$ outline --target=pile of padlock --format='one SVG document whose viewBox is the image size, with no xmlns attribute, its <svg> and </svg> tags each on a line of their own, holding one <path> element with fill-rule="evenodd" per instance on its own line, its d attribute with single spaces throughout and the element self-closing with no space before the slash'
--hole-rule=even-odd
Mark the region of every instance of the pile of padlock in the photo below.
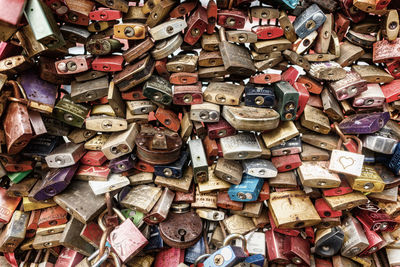
<svg viewBox="0 0 400 267">
<path fill-rule="evenodd" d="M 0 0 L 0 217 L 0 267 L 27 267 L 119 266 L 138 267 L 253 267 L 257 266 L 346 267 L 400 267 L 400 69 L 399 0 L 157 0 Z"/>
</svg>

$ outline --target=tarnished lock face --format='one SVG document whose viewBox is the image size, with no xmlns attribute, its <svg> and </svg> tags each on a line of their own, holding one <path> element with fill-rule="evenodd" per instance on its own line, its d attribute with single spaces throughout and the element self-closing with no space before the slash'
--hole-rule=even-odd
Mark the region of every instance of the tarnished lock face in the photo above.
<svg viewBox="0 0 400 267">
<path fill-rule="evenodd" d="M 172 101 L 172 91 L 171 84 L 166 80 L 161 77 L 153 75 L 150 79 L 145 82 L 143 89 L 143 95 L 148 98 L 157 103 L 159 103 L 165 105 L 170 105 Z"/>
<path fill-rule="evenodd" d="M 257 87 L 252 84 L 247 84 L 245 88 L 245 104 L 246 106 L 257 107 L 271 107 L 274 105 L 275 101 L 275 95 L 273 89 L 274 88 L 264 87 Z"/>
<path fill-rule="evenodd" d="M 206 101 L 217 104 L 224 105 L 238 105 L 240 101 L 241 95 L 243 94 L 244 88 L 242 85 L 231 84 L 227 83 L 210 83 L 206 89 L 203 94 Z"/>
<path fill-rule="evenodd" d="M 160 230 L 161 236 L 165 242 L 171 246 L 176 247 L 183 248 L 187 248 L 193 245 L 197 242 L 201 235 L 202 231 L 202 222 L 199 216 L 195 212 L 192 211 L 184 213 L 171 213 L 165 221 L 160 224 Z M 181 224 L 177 225 L 176 222 L 180 220 Z"/>
<path fill-rule="evenodd" d="M 135 140 L 135 143 L 137 147 L 137 154 L 138 158 L 146 162 L 153 164 L 166 164 L 171 163 L 177 160 L 179 156 L 182 144 L 182 140 L 178 134 L 167 129 L 155 128 L 149 125 L 145 125 L 141 127 L 141 130 L 138 136 Z"/>
</svg>

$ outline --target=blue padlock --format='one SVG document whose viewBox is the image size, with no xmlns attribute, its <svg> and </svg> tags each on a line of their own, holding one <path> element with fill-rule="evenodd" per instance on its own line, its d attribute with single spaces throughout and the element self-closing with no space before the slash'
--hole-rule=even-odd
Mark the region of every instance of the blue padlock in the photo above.
<svg viewBox="0 0 400 267">
<path fill-rule="evenodd" d="M 247 174 L 244 174 L 241 183 L 237 185 L 231 185 L 228 191 L 229 198 L 233 201 L 245 202 L 256 201 L 258 198 L 258 196 L 264 183 L 264 180 Z"/>
<path fill-rule="evenodd" d="M 154 168 L 154 173 L 156 176 L 160 176 L 168 178 L 181 178 L 187 162 L 188 160 L 188 152 L 186 151 L 182 151 L 180 156 L 178 160 L 170 164 L 166 165 L 155 165 Z"/>
<path fill-rule="evenodd" d="M 305 10 L 297 17 L 293 23 L 293 24 L 295 31 L 299 38 L 303 39 L 313 32 L 317 30 L 325 21 L 326 20 L 326 16 L 323 11 L 319 8 L 317 4 L 313 4 Z"/>
<path fill-rule="evenodd" d="M 185 254 L 184 261 L 187 263 L 193 264 L 196 260 L 198 258 L 202 255 L 205 254 L 205 248 L 204 239 L 202 238 L 200 238 L 198 242 L 193 246 L 188 248 L 185 250 Z"/>
<path fill-rule="evenodd" d="M 400 143 L 398 143 L 395 149 L 395 151 L 391 157 L 390 162 L 389 160 L 388 166 L 394 173 L 396 175 L 400 175 Z"/>
<path fill-rule="evenodd" d="M 223 245 L 224 246 L 209 256 L 203 263 L 204 267 L 230 267 L 234 266 L 239 263 L 244 261 L 248 255 L 246 253 L 243 248 L 235 246 L 230 245 L 231 241 L 235 239 L 241 239 L 244 249 L 246 246 L 246 240 L 243 235 L 235 234 L 231 234 L 225 238 Z"/>
<path fill-rule="evenodd" d="M 282 7 L 288 9 L 295 9 L 299 2 L 299 0 L 275 0 L 273 1 Z"/>
<path fill-rule="evenodd" d="M 250 264 L 252 264 L 258 266 L 264 266 L 265 258 L 263 255 L 259 254 L 254 254 L 256 255 L 252 255 L 246 258 L 244 262 Z"/>
<path fill-rule="evenodd" d="M 148 244 L 144 247 L 143 251 L 156 251 L 164 247 L 164 243 L 157 225 L 153 225 L 151 226 L 150 227 L 150 236 L 148 239 Z"/>
</svg>

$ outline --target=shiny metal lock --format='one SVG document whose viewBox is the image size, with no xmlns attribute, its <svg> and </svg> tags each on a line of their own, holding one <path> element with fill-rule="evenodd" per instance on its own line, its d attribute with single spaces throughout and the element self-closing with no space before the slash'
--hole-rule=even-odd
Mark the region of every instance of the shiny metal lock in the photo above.
<svg viewBox="0 0 400 267">
<path fill-rule="evenodd" d="M 154 47 L 150 52 L 153 57 L 155 60 L 159 60 L 164 58 L 171 54 L 179 48 L 183 42 L 183 38 L 182 38 L 181 34 L 176 34 L 176 35 L 160 41 L 156 43 Z"/>
<path fill-rule="evenodd" d="M 180 72 L 187 72 L 191 73 L 196 71 L 197 64 L 198 60 L 198 56 L 196 52 L 191 52 L 187 51 L 189 52 L 181 52 L 177 55 L 173 57 L 167 62 L 166 67 L 169 72 L 179 73 Z"/>
<path fill-rule="evenodd" d="M 268 201 L 268 205 L 270 209 L 275 223 L 277 227 L 284 229 L 293 228 L 300 228 L 308 226 L 312 226 L 318 224 L 321 220 L 317 212 L 312 204 L 310 198 L 302 191 L 296 191 L 278 192 L 274 192 L 270 194 L 270 198 Z"/>
<path fill-rule="evenodd" d="M 196 213 L 198 214 L 200 218 L 211 221 L 221 221 L 224 219 L 225 215 L 226 214 L 222 211 L 217 211 L 212 209 L 198 208 L 200 209 L 196 209 Z"/>
<path fill-rule="evenodd" d="M 95 115 L 97 116 L 91 116 L 87 118 L 86 119 L 85 123 L 86 129 L 95 131 L 110 132 L 117 132 L 126 130 L 128 127 L 127 121 L 125 119 L 117 117 L 105 116 L 99 115 Z"/>
<path fill-rule="evenodd" d="M 240 160 L 245 159 L 256 158 L 260 156 L 262 152 L 261 148 L 257 139 L 254 134 L 248 133 L 243 133 L 235 135 L 226 137 L 220 139 L 220 143 L 223 155 L 225 159 L 234 160 Z"/>
<path fill-rule="evenodd" d="M 265 144 L 266 148 L 271 148 L 275 146 L 279 145 L 299 135 L 299 131 L 297 129 L 295 125 L 292 121 L 284 121 L 280 123 L 279 127 L 270 131 L 266 132 L 261 135 Z"/>
<path fill-rule="evenodd" d="M 365 204 L 368 202 L 368 198 L 360 192 L 352 192 L 342 195 L 324 196 L 324 198 L 330 207 L 334 210 L 341 210 L 350 209 L 359 205 Z"/>
<path fill-rule="evenodd" d="M 187 27 L 187 25 L 185 21 L 181 19 L 175 19 L 163 23 L 156 26 L 150 29 L 149 32 L 155 41 L 165 39 L 174 35 L 180 32 Z"/>
<path fill-rule="evenodd" d="M 194 121 L 205 122 L 218 122 L 220 117 L 220 107 L 216 104 L 211 103 L 207 102 L 203 102 L 202 104 L 197 104 L 191 105 L 190 114 L 190 119 Z"/>
<path fill-rule="evenodd" d="M 221 105 L 239 105 L 240 99 L 242 95 L 244 90 L 244 86 L 240 85 L 233 84 L 227 83 L 212 82 L 207 87 L 203 94 L 205 101 Z"/>
<path fill-rule="evenodd" d="M 121 203 L 124 207 L 132 209 L 137 210 L 146 214 L 150 212 L 150 211 L 154 206 L 160 197 L 162 193 L 160 188 L 148 185 L 139 185 L 132 188 L 129 192 L 123 199 Z"/>
<path fill-rule="evenodd" d="M 346 176 L 346 178 L 352 188 L 355 190 L 363 192 L 382 192 L 384 189 L 385 185 L 383 181 L 375 169 L 371 166 L 366 165 L 362 167 L 362 170 L 360 175 L 355 177 L 353 176 Z"/>
<path fill-rule="evenodd" d="M 338 187 L 341 183 L 341 181 L 338 174 L 332 172 L 328 170 L 329 161 L 308 161 L 302 163 L 302 165 L 298 168 L 298 172 L 301 182 L 304 186 L 319 188 L 333 188 Z"/>
<path fill-rule="evenodd" d="M 98 215 L 105 209 L 105 202 L 103 196 L 98 196 L 94 195 L 89 185 L 86 181 L 73 181 L 66 190 L 59 194 L 54 197 L 54 201 L 68 212 L 69 214 L 83 223 L 85 223 L 93 219 Z"/>
<path fill-rule="evenodd" d="M 277 173 L 278 173 L 277 170 L 274 165 L 270 161 L 263 159 L 246 159 L 242 161 L 243 171 L 245 173 L 252 176 L 259 178 L 269 178 L 276 177 Z"/>
<path fill-rule="evenodd" d="M 208 165 L 203 145 L 201 139 L 194 139 L 189 141 L 189 148 L 191 159 L 194 177 L 194 181 L 197 183 L 205 182 L 208 181 L 209 177 L 208 169 Z"/>
<path fill-rule="evenodd" d="M 368 241 L 365 235 L 362 227 L 358 220 L 351 216 L 347 216 L 342 223 L 341 227 L 343 231 L 344 237 L 343 245 L 341 249 L 341 254 L 346 257 L 350 258 L 356 256 L 366 249 L 369 245 Z"/>
<path fill-rule="evenodd" d="M 257 42 L 257 34 L 253 32 L 244 30 L 237 30 L 233 31 L 226 31 L 226 36 L 228 41 L 239 43 L 253 43 Z"/>
<path fill-rule="evenodd" d="M 297 136 L 279 145 L 272 147 L 271 148 L 271 155 L 274 156 L 283 156 L 288 155 L 297 154 L 302 152 L 302 148 L 301 137 Z"/>
<path fill-rule="evenodd" d="M 85 152 L 83 144 L 75 144 L 71 142 L 70 143 L 66 143 L 61 145 L 56 148 L 47 156 L 45 158 L 47 165 L 51 168 L 59 168 L 71 166 L 78 162 Z"/>
<path fill-rule="evenodd" d="M 92 190 L 95 195 L 98 195 L 113 191 L 126 186 L 130 184 L 129 179 L 126 177 L 119 174 L 114 173 L 109 176 L 107 181 L 89 181 L 88 183 Z"/>
<path fill-rule="evenodd" d="M 323 105 L 323 110 L 330 119 L 334 121 L 340 121 L 344 119 L 344 115 L 340 106 L 339 105 L 338 101 L 336 100 L 334 96 L 329 90 L 325 88 L 321 93 L 321 97 Z"/>
<path fill-rule="evenodd" d="M 301 125 L 304 127 L 316 132 L 324 134 L 328 134 L 330 131 L 330 125 L 328 117 L 319 109 L 311 106 L 310 105 L 306 105 L 303 114 L 301 118 Z"/>
<path fill-rule="evenodd" d="M 245 202 L 253 201 L 257 200 L 262 187 L 264 182 L 262 179 L 253 177 L 243 177 L 241 183 L 237 185 L 233 185 L 229 188 L 228 192 L 230 199 L 234 201 Z"/>
<path fill-rule="evenodd" d="M 393 154 L 396 148 L 396 146 L 398 142 L 398 138 L 393 133 L 386 125 L 382 129 L 375 133 L 370 135 L 365 135 L 362 140 L 363 142 L 363 147 L 364 147 L 376 152 L 386 154 Z"/>
</svg>

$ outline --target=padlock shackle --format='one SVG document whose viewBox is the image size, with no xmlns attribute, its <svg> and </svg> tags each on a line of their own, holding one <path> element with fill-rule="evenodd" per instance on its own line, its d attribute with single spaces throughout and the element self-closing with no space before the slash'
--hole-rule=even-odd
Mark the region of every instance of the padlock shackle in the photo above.
<svg viewBox="0 0 400 267">
<path fill-rule="evenodd" d="M 212 255 L 210 254 L 202 254 L 204 255 L 200 255 L 195 261 L 193 266 L 196 267 L 197 267 L 197 264 L 203 261 L 209 257 L 210 256 Z"/>
<path fill-rule="evenodd" d="M 229 235 L 225 238 L 225 239 L 223 243 L 223 246 L 227 246 L 230 245 L 233 240 L 238 239 L 242 240 L 243 244 L 241 245 L 243 245 L 243 249 L 246 250 L 247 245 L 247 241 L 243 235 L 237 234 L 231 234 Z"/>
<path fill-rule="evenodd" d="M 343 140 L 341 138 L 339 139 L 337 147 L 338 150 L 341 150 L 342 145 L 350 144 L 348 143 L 352 141 L 350 140 L 352 140 L 356 141 L 357 145 L 357 152 L 355 153 L 362 154 L 362 144 L 361 140 L 357 137 L 352 135 L 346 135 L 346 140 L 344 143 Z"/>
<path fill-rule="evenodd" d="M 227 41 L 226 36 L 225 29 L 224 27 L 220 27 L 219 30 L 220 43 L 221 42 L 225 42 Z"/>
<path fill-rule="evenodd" d="M 90 266 L 93 267 L 100 267 L 109 256 L 110 254 L 110 250 L 107 246 L 105 253 L 92 265 Z"/>
</svg>

